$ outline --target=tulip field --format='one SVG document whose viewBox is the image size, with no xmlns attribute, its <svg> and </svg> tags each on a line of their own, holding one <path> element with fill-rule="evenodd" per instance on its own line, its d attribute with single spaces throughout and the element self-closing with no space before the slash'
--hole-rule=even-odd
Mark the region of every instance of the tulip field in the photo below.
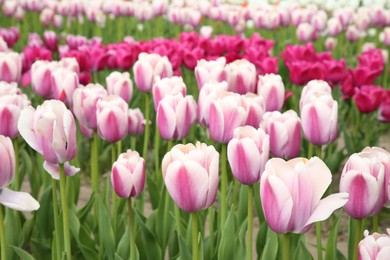
<svg viewBox="0 0 390 260">
<path fill-rule="evenodd" d="M 255 1 L 223 0 L 0 0 L 0 260 L 93 259 L 103 260 L 216 259 L 350 260 L 390 259 L 390 0 L 261 0 Z"/>
</svg>

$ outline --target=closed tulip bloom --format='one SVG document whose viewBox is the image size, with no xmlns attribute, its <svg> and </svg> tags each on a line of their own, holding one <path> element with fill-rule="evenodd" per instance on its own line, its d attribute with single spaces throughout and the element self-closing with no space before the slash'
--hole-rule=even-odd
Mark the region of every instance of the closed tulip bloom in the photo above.
<svg viewBox="0 0 390 260">
<path fill-rule="evenodd" d="M 18 53 L 12 52 L 0 52 L 0 81 L 11 82 L 19 82 L 20 78 L 21 78 L 22 68 L 22 62 L 21 57 Z"/>
<path fill-rule="evenodd" d="M 23 109 L 31 104 L 26 95 L 24 94 L 18 95 L 15 94 L 11 95 L 0 96 L 0 134 L 12 138 L 14 138 L 19 135 L 18 128 L 17 130 L 17 125 L 19 118 L 20 114 Z"/>
<path fill-rule="evenodd" d="M 168 95 L 163 98 L 159 103 L 157 110 L 156 120 L 159 131 L 162 138 L 166 140 L 181 139 L 186 137 L 191 126 L 195 122 L 196 118 L 196 103 L 192 96 L 188 96 L 184 97 L 181 93 L 176 95 Z"/>
<path fill-rule="evenodd" d="M 35 109 L 30 106 L 21 111 L 18 123 L 18 129 L 20 134 L 27 143 L 35 150 L 39 153 L 42 154 L 46 161 L 53 164 L 62 163 L 72 160 L 76 155 L 77 150 L 76 143 L 76 128 L 73 115 L 61 101 L 55 100 L 46 101 Z"/>
<path fill-rule="evenodd" d="M 198 122 L 202 125 L 207 127 L 209 124 L 209 115 L 210 107 L 211 103 L 215 100 L 218 95 L 219 92 L 223 91 L 227 91 L 228 86 L 226 81 L 222 81 L 224 82 L 212 83 L 206 83 L 202 88 L 199 93 L 198 100 L 197 114 Z"/>
<path fill-rule="evenodd" d="M 359 88 L 355 88 L 355 92 L 353 98 L 354 101 L 358 109 L 361 113 L 370 113 L 376 111 L 379 107 L 382 101 L 383 101 L 384 93 L 384 89 L 380 86 L 368 85 L 364 85 Z"/>
<path fill-rule="evenodd" d="M 298 156 L 300 152 L 301 140 L 301 122 L 296 112 L 292 110 L 289 110 L 281 114 L 279 111 L 267 112 L 263 115 L 263 119 L 260 125 L 270 137 L 270 148 L 271 152 L 274 157 L 279 157 L 287 159 L 290 159 Z"/>
<path fill-rule="evenodd" d="M 157 76 L 161 78 L 170 77 L 173 75 L 172 65 L 171 64 L 166 56 L 162 57 L 157 54 L 153 54 L 141 53 L 138 58 L 134 65 L 133 69 L 134 73 L 134 79 L 137 87 L 143 92 L 151 92 Z"/>
<path fill-rule="evenodd" d="M 328 37 L 325 41 L 325 47 L 327 51 L 331 51 L 334 50 L 337 45 L 337 39 L 332 37 Z"/>
<path fill-rule="evenodd" d="M 127 136 L 128 132 L 128 105 L 123 99 L 118 96 L 110 95 L 106 97 L 97 101 L 97 108 L 96 112 L 98 133 L 101 138 L 111 143 L 116 142 L 122 139 Z"/>
<path fill-rule="evenodd" d="M 351 42 L 354 42 L 358 40 L 363 37 L 365 33 L 356 28 L 354 25 L 349 25 L 347 29 L 346 34 L 347 39 Z"/>
<path fill-rule="evenodd" d="M 21 90 L 20 88 L 19 90 L 17 83 L 13 82 L 12 83 L 8 83 L 3 81 L 0 81 L 0 96 L 11 95 L 18 94 L 18 95 L 22 93 Z"/>
<path fill-rule="evenodd" d="M 333 17 L 328 20 L 327 25 L 328 32 L 330 36 L 336 36 L 341 33 L 343 29 L 343 25 L 341 24 L 340 20 L 335 17 Z"/>
<path fill-rule="evenodd" d="M 266 111 L 273 111 L 278 110 L 279 112 L 282 108 L 284 103 L 285 89 L 282 79 L 280 75 L 272 74 L 268 74 L 261 76 L 261 74 L 258 78 L 257 92 L 259 96 L 262 96 L 265 103 L 265 107 Z"/>
<path fill-rule="evenodd" d="M 225 70 L 226 76 L 226 80 L 228 83 L 228 90 L 234 92 L 241 94 L 245 94 L 249 92 L 254 92 L 256 87 L 256 67 L 251 63 L 244 59 L 240 59 L 242 60 L 237 60 L 233 62 L 226 65 Z"/>
<path fill-rule="evenodd" d="M 316 33 L 312 25 L 308 23 L 302 23 L 298 25 L 296 33 L 297 33 L 297 38 L 301 41 L 306 42 L 314 40 L 316 36 Z"/>
<path fill-rule="evenodd" d="M 34 62 L 31 68 L 31 83 L 33 91 L 38 95 L 42 97 L 47 99 L 51 97 L 52 93 L 52 79 L 51 77 L 52 73 L 56 67 L 56 64 L 52 62 L 39 60 L 35 62 Z"/>
<path fill-rule="evenodd" d="M 385 194 L 385 189 L 388 189 L 388 185 L 385 185 L 385 171 L 384 166 L 379 159 L 376 153 L 367 150 L 362 152 L 351 155 L 343 169 L 340 181 L 340 191 L 350 193 L 350 199 L 344 208 L 347 213 L 354 218 L 361 219 L 378 214 L 383 207 L 386 201 Z"/>
<path fill-rule="evenodd" d="M 121 72 L 114 71 L 106 78 L 106 82 L 107 90 L 108 94 L 118 95 L 119 96 L 125 101 L 129 103 L 132 97 L 133 91 L 133 87 L 132 82 L 130 78 L 130 74 L 127 72 L 119 73 Z"/>
<path fill-rule="evenodd" d="M 383 32 L 383 38 L 382 40 L 385 46 L 390 46 L 390 27 L 386 27 Z"/>
<path fill-rule="evenodd" d="M 370 236 L 368 230 L 365 230 L 364 235 L 365 238 L 359 242 L 358 247 L 358 260 L 384 260 L 388 258 L 390 254 L 390 229 L 387 229 L 387 234 L 374 233 Z"/>
<path fill-rule="evenodd" d="M 56 33 L 53 31 L 45 31 L 43 35 L 43 40 L 45 45 L 48 49 L 52 51 L 56 51 L 58 47 L 58 41 Z"/>
<path fill-rule="evenodd" d="M 234 130 L 233 139 L 228 143 L 227 152 L 228 161 L 231 167 L 233 176 L 241 183 L 247 185 L 251 185 L 259 182 L 261 175 L 265 169 L 265 165 L 269 158 L 269 136 L 261 129 L 256 129 L 251 126 L 245 126 L 243 127 L 239 127 Z"/>
<path fill-rule="evenodd" d="M 316 31 L 319 32 L 323 31 L 325 29 L 327 20 L 327 15 L 325 11 L 321 10 L 314 13 L 316 14 L 312 16 L 311 20 L 311 24 Z"/>
<path fill-rule="evenodd" d="M 331 96 L 332 94 L 332 90 L 328 83 L 326 81 L 320 80 L 311 80 L 304 86 L 301 93 L 300 102 L 299 107 L 300 105 L 300 109 L 302 109 L 302 106 L 307 102 L 305 101 L 309 102 L 311 94 L 317 96 L 322 95 L 327 95 Z"/>
<path fill-rule="evenodd" d="M 220 82 L 224 80 L 225 80 L 225 73 L 224 69 L 226 64 L 226 60 L 225 57 L 221 57 L 213 61 L 201 60 L 197 61 L 197 65 L 195 68 L 195 75 L 197 82 L 199 91 L 206 83 Z"/>
<path fill-rule="evenodd" d="M 0 135 L 0 158 L 1 162 L 0 173 L 0 204 L 15 210 L 22 211 L 30 211 L 37 210 L 40 206 L 38 202 L 29 194 L 24 192 L 17 192 L 6 188 L 7 185 L 11 183 L 15 174 L 15 154 L 11 139 L 7 137 Z"/>
<path fill-rule="evenodd" d="M 210 137 L 215 141 L 222 143 L 228 143 L 232 138 L 234 129 L 240 126 L 243 126 L 247 118 L 248 111 L 242 106 L 241 101 L 241 96 L 235 93 L 229 92 L 220 92 L 219 96 L 216 100 L 211 103 L 210 107 L 209 118 L 210 120 L 209 125 Z"/>
<path fill-rule="evenodd" d="M 348 199 L 348 193 L 341 193 L 333 194 L 323 199 L 321 199 L 327 189 L 331 183 L 332 179 L 332 174 L 324 162 L 317 157 L 313 157 L 309 160 L 305 158 L 296 158 L 288 161 L 278 158 L 273 158 L 268 161 L 265 166 L 265 170 L 261 178 L 260 185 L 260 197 L 265 218 L 268 224 L 273 231 L 280 234 L 289 232 L 298 233 L 304 233 L 308 231 L 314 222 L 322 221 L 326 219 L 337 209 L 345 205 Z"/>
<path fill-rule="evenodd" d="M 183 210 L 187 212 L 195 212 L 210 207 L 214 202 L 216 198 L 218 187 L 219 163 L 219 154 L 213 146 L 208 146 L 198 141 L 196 145 L 190 144 L 179 144 L 173 147 L 172 150 L 165 155 L 162 161 L 162 171 L 164 182 L 170 195 L 176 204 Z"/>
<path fill-rule="evenodd" d="M 79 79 L 77 73 L 68 69 L 64 68 L 59 68 L 55 70 L 51 73 L 52 79 L 52 98 L 59 100 L 63 102 L 68 105 L 71 105 L 72 100 L 73 96 L 73 92 L 79 87 Z"/>
<path fill-rule="evenodd" d="M 96 119 L 97 102 L 107 96 L 107 92 L 102 85 L 98 84 L 88 84 L 87 86 L 78 88 L 74 91 L 73 96 L 73 112 L 78 120 L 79 120 L 80 124 L 88 128 L 95 130 L 97 129 L 97 117 Z"/>
<path fill-rule="evenodd" d="M 143 191 L 145 182 L 145 162 L 143 158 L 139 155 L 137 151 L 129 150 L 125 153 L 120 154 L 116 162 L 113 164 L 111 172 L 111 182 L 114 190 L 117 195 L 122 198 L 136 197 Z"/>
<path fill-rule="evenodd" d="M 129 109 L 128 112 L 128 134 L 132 135 L 136 135 L 143 134 L 145 130 L 145 125 L 146 123 L 143 115 L 140 109 L 138 108 L 134 109 Z"/>
<path fill-rule="evenodd" d="M 324 92 L 314 92 L 316 93 L 306 95 L 301 104 L 300 113 L 301 113 L 302 127 L 304 133 L 308 141 L 316 145 L 330 144 L 336 139 L 338 130 L 338 105 L 336 101 L 328 94 Z"/>
<path fill-rule="evenodd" d="M 243 125 L 247 125 L 252 126 L 257 128 L 259 125 L 265 112 L 265 107 L 264 102 L 262 97 L 252 93 L 247 93 L 246 95 L 242 95 L 241 98 L 242 102 L 242 106 L 246 109 L 247 113 L 247 117 Z"/>
<path fill-rule="evenodd" d="M 173 76 L 175 77 L 166 78 L 159 80 L 157 80 L 153 87 L 153 98 L 155 110 L 157 111 L 158 105 L 160 101 L 161 100 L 167 95 L 171 95 L 182 94 L 184 97 L 186 94 L 186 86 L 182 78 L 183 77 L 179 77 Z"/>
</svg>

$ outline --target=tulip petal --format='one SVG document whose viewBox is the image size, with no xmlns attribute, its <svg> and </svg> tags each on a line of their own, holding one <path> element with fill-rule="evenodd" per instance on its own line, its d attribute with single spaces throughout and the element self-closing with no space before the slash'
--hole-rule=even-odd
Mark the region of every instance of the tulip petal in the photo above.
<svg viewBox="0 0 390 260">
<path fill-rule="evenodd" d="M 43 168 L 50 174 L 53 179 L 58 180 L 60 179 L 59 166 L 59 164 L 55 164 L 45 161 L 43 164 Z M 72 176 L 79 172 L 80 170 L 80 168 L 78 168 L 69 164 L 69 162 L 65 162 L 64 166 L 64 170 L 65 176 Z"/>
<path fill-rule="evenodd" d="M 260 190 L 260 194 L 262 203 L 262 206 L 265 218 L 271 229 L 277 233 L 285 233 L 289 231 L 287 229 L 291 215 L 293 206 L 293 201 L 290 193 L 287 186 L 277 177 L 273 175 L 269 176 L 265 172 L 262 178 Z"/>
<path fill-rule="evenodd" d="M 23 192 L 18 192 L 5 188 L 4 188 L 0 190 L 0 204 L 2 204 L 5 206 L 15 210 L 22 211 L 32 211 L 37 210 L 40 206 L 39 202 L 34 199 L 29 193 Z"/>
<path fill-rule="evenodd" d="M 286 146 L 289 139 L 288 132 L 286 127 L 283 123 L 275 121 L 275 122 L 271 124 L 270 131 L 269 130 L 270 140 L 270 145 L 271 151 L 274 156 L 280 157 L 284 157 L 284 150 Z"/>
<path fill-rule="evenodd" d="M 35 150 L 39 153 L 42 153 L 42 149 L 36 136 L 35 131 L 33 128 L 34 122 L 35 109 L 30 106 L 24 109 L 23 109 L 20 115 L 18 122 L 18 129 L 20 134 L 27 143 Z"/>
<path fill-rule="evenodd" d="M 318 203 L 325 192 L 331 183 L 332 178 L 332 174 L 327 166 L 322 160 L 317 157 L 313 157 L 308 161 L 307 166 L 307 171 L 310 173 L 314 173 L 307 176 L 311 179 L 311 183 L 313 186 L 312 203 L 311 208 L 312 208 Z"/>
<path fill-rule="evenodd" d="M 320 200 L 317 206 L 312 213 L 310 217 L 307 221 L 305 227 L 303 227 L 303 229 L 307 226 L 315 222 L 321 221 L 326 219 L 337 209 L 342 207 L 348 202 L 349 194 L 344 192 L 345 193 L 338 193 L 330 195 L 324 199 Z"/>
<path fill-rule="evenodd" d="M 156 116 L 158 128 L 162 138 L 167 140 L 171 140 L 173 137 L 175 129 L 177 124 L 175 111 L 169 105 L 164 103 L 165 102 L 160 102 L 157 111 L 157 116 Z"/>
<path fill-rule="evenodd" d="M 210 136 L 216 141 L 217 141 L 221 142 L 223 138 L 224 128 L 224 115 L 221 107 L 214 101 L 215 102 L 212 102 L 210 106 L 209 117 L 209 124 Z"/>
<path fill-rule="evenodd" d="M 196 211 L 204 208 L 205 206 L 208 187 L 209 183 L 207 171 L 197 163 L 191 161 L 181 162 L 175 161 L 168 166 L 164 181 L 168 191 L 175 202 L 179 207 L 185 211 L 190 212 Z"/>
</svg>

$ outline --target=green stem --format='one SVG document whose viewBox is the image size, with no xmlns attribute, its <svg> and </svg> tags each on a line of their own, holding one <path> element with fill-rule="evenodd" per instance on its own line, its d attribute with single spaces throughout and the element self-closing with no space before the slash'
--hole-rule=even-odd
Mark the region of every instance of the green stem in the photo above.
<svg viewBox="0 0 390 260">
<path fill-rule="evenodd" d="M 19 167 L 19 144 L 18 139 L 15 139 L 13 142 L 15 158 L 15 173 L 14 177 L 13 186 L 15 190 L 19 190 L 20 188 L 20 184 Z"/>
<path fill-rule="evenodd" d="M 60 259 L 61 253 L 61 245 L 60 243 L 61 239 L 60 224 L 58 215 L 59 213 L 58 207 L 57 188 L 57 182 L 55 179 L 51 178 L 52 192 L 52 199 L 54 222 L 55 229 L 54 231 L 56 238 L 56 253 L 57 259 Z"/>
<path fill-rule="evenodd" d="M 183 236 L 183 234 L 181 226 L 181 216 L 179 207 L 177 205 L 173 206 L 175 207 L 175 215 L 176 225 L 176 229 L 178 236 L 178 238 L 180 237 L 179 236 Z M 179 242 L 179 238 L 178 240 Z"/>
<path fill-rule="evenodd" d="M 155 171 L 157 182 L 158 185 L 161 186 L 161 174 L 159 174 L 160 164 L 159 154 L 160 140 L 160 136 L 157 125 L 155 128 L 154 143 L 154 151 L 155 167 Z"/>
<path fill-rule="evenodd" d="M 314 147 L 312 143 L 310 141 L 308 144 L 308 159 L 310 159 L 313 155 L 313 147 Z"/>
<path fill-rule="evenodd" d="M 91 146 L 91 176 L 92 188 L 95 193 L 98 193 L 99 185 L 98 166 L 98 148 L 99 150 L 98 143 L 99 141 L 97 132 L 95 131 L 93 135 L 93 138 Z"/>
<path fill-rule="evenodd" d="M 117 197 L 115 192 L 112 188 L 111 198 L 112 202 L 112 225 L 115 232 L 116 229 L 116 225 L 117 201 Z M 112 161 L 111 164 L 112 166 L 115 162 L 117 158 L 116 153 L 116 145 L 115 143 L 111 143 L 111 157 Z"/>
<path fill-rule="evenodd" d="M 209 223 L 209 227 L 210 239 L 209 237 L 210 245 L 210 259 L 213 259 L 214 249 L 215 242 L 214 227 L 214 221 L 215 211 L 213 207 L 211 207 L 208 209 Z"/>
<path fill-rule="evenodd" d="M 192 250 L 193 250 L 192 254 L 192 258 L 193 260 L 197 260 L 199 259 L 198 244 L 198 225 L 197 214 L 196 212 L 192 212 L 191 214 L 192 222 Z"/>
<path fill-rule="evenodd" d="M 358 245 L 360 241 L 362 233 L 362 220 L 360 219 L 358 220 L 356 220 L 356 227 L 355 240 L 354 247 L 353 260 L 357 260 L 358 258 Z"/>
<path fill-rule="evenodd" d="M 252 244 L 253 224 L 253 186 L 251 185 L 249 186 L 248 187 L 248 219 L 247 238 L 247 260 L 252 260 Z"/>
<path fill-rule="evenodd" d="M 316 222 L 315 225 L 316 233 L 317 249 L 317 258 L 318 260 L 322 260 L 322 247 L 321 230 L 321 222 Z"/>
<path fill-rule="evenodd" d="M 130 139 L 130 146 L 133 151 L 136 151 L 136 137 L 135 136 L 131 136 Z"/>
<path fill-rule="evenodd" d="M 7 260 L 6 253 L 6 249 L 5 232 L 4 225 L 3 208 L 4 208 L 1 204 L 0 206 L 0 240 L 1 248 L 1 260 Z"/>
<path fill-rule="evenodd" d="M 227 146 L 226 144 L 222 144 L 222 148 L 221 161 L 222 165 L 221 170 L 221 216 L 221 230 L 223 231 L 225 223 L 227 212 L 227 162 Z"/>
<path fill-rule="evenodd" d="M 59 164 L 60 178 L 60 187 L 61 201 L 63 213 L 63 223 L 64 241 L 65 249 L 66 259 L 71 259 L 71 250 L 69 222 L 69 213 L 67 201 L 66 188 L 66 182 L 64 170 L 64 166 L 61 162 L 61 164 Z"/>
<path fill-rule="evenodd" d="M 372 217 L 373 232 L 378 232 L 379 228 L 378 230 L 379 224 L 379 214 L 375 215 Z"/>
<path fill-rule="evenodd" d="M 146 93 L 145 98 L 145 120 L 146 124 L 145 125 L 144 142 L 143 147 L 143 151 L 142 155 L 145 161 L 148 161 L 147 158 L 148 144 L 149 138 L 150 124 L 149 126 L 150 118 L 150 93 Z"/>
<path fill-rule="evenodd" d="M 128 212 L 129 220 L 130 238 L 130 258 L 131 260 L 135 260 L 136 258 L 135 249 L 136 251 L 135 242 L 135 223 L 133 215 L 132 203 L 131 196 L 128 200 Z"/>
<path fill-rule="evenodd" d="M 173 146 L 173 141 L 171 140 L 169 140 L 167 146 L 167 152 L 170 152 Z"/>
<path fill-rule="evenodd" d="M 116 152 L 118 157 L 121 153 L 122 151 L 122 141 L 120 140 L 118 141 L 117 142 L 117 151 Z"/>
<path fill-rule="evenodd" d="M 323 159 L 322 156 L 322 146 L 320 145 L 318 146 L 317 147 L 317 154 L 318 158 Z"/>
<path fill-rule="evenodd" d="M 290 258 L 290 242 L 289 235 L 290 234 L 286 233 L 282 235 L 283 237 L 283 260 L 289 260 Z"/>
</svg>

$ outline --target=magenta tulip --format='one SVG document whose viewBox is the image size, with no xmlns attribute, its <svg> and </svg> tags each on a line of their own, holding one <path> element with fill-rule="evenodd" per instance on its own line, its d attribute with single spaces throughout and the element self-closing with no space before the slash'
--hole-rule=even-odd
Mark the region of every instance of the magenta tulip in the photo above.
<svg viewBox="0 0 390 260">
<path fill-rule="evenodd" d="M 388 190 L 389 185 L 385 183 L 385 168 L 378 157 L 378 152 L 366 148 L 364 151 L 351 155 L 343 169 L 340 181 L 340 191 L 350 193 L 350 198 L 348 202 L 344 207 L 347 213 L 354 218 L 361 219 L 378 214 L 383 207 L 385 202 L 388 200 L 385 190 Z"/>
<path fill-rule="evenodd" d="M 309 160 L 305 158 L 298 158 L 288 161 L 278 158 L 272 158 L 266 163 L 265 170 L 261 178 L 260 187 L 260 197 L 265 218 L 270 228 L 275 232 L 280 234 L 289 232 L 300 233 L 304 233 L 308 231 L 314 222 L 322 221 L 326 219 L 337 209 L 345 205 L 348 200 L 348 193 L 341 193 L 333 194 L 323 199 L 321 199 L 330 184 L 332 179 L 332 175 L 326 164 L 317 157 L 313 157 Z"/>
<path fill-rule="evenodd" d="M 301 122 L 296 112 L 292 110 L 289 110 L 281 114 L 279 111 L 270 112 L 266 112 L 263 117 L 263 120 L 260 125 L 270 137 L 270 149 L 273 156 L 288 159 L 290 159 L 298 156 L 300 152 L 301 140 Z"/>
<path fill-rule="evenodd" d="M 76 127 L 73 115 L 61 101 L 53 100 L 46 101 L 35 109 L 30 106 L 21 111 L 18 123 L 18 129 L 20 134 L 27 143 L 35 150 L 39 153 L 42 154 L 46 161 L 53 164 L 64 163 L 75 158 L 77 150 L 76 143 Z"/>
<path fill-rule="evenodd" d="M 184 97 L 180 94 L 176 95 L 168 95 L 163 98 L 159 103 L 156 116 L 157 126 L 159 130 L 161 137 L 166 140 L 181 139 L 186 137 L 192 124 L 196 121 L 196 103 L 192 96 L 188 96 Z"/>
<path fill-rule="evenodd" d="M 123 99 L 118 96 L 110 95 L 106 97 L 97 101 L 97 108 L 96 112 L 97 124 L 98 133 L 101 138 L 111 143 L 116 142 L 122 139 L 127 136 L 128 132 L 128 105 Z"/>
<path fill-rule="evenodd" d="M 184 97 L 186 94 L 186 86 L 182 78 L 183 77 L 179 77 L 173 76 L 175 77 L 166 78 L 159 80 L 157 80 L 153 87 L 153 99 L 156 112 L 160 101 L 167 95 L 171 95 L 182 94 Z"/>
<path fill-rule="evenodd" d="M 136 197 L 143 191 L 145 182 L 145 175 L 146 171 L 144 159 L 135 151 L 129 150 L 125 153 L 120 154 L 116 162 L 113 164 L 111 174 L 111 181 L 113 188 L 115 192 L 118 196 L 123 198 Z"/>
<path fill-rule="evenodd" d="M 127 72 L 122 73 L 115 71 L 114 71 L 106 78 L 106 82 L 107 90 L 108 94 L 118 95 L 119 96 L 125 101 L 129 103 L 132 97 L 133 91 L 133 87 L 132 82 L 130 78 L 130 74 Z"/>
<path fill-rule="evenodd" d="M 390 229 L 387 229 L 387 234 L 374 233 L 370 236 L 367 230 L 364 233 L 364 239 L 359 242 L 358 249 L 358 260 L 383 260 L 387 259 L 390 255 Z"/>
<path fill-rule="evenodd" d="M 219 154 L 213 146 L 209 146 L 198 142 L 196 145 L 190 144 L 183 145 L 179 144 L 173 147 L 172 150 L 165 155 L 162 161 L 162 171 L 164 182 L 171 197 L 179 207 L 185 211 L 190 212 L 198 211 L 210 207 L 214 202 L 216 198 L 218 187 L 219 163 Z"/>
<path fill-rule="evenodd" d="M 274 111 L 276 110 L 280 111 L 284 104 L 285 88 L 282 79 L 280 75 L 271 74 L 267 74 L 258 78 L 257 92 L 259 96 L 262 96 L 265 103 L 265 107 L 266 111 Z"/>
<path fill-rule="evenodd" d="M 228 144 L 227 151 L 227 155 L 229 163 L 230 164 L 233 176 L 241 183 L 247 185 L 251 185 L 259 182 L 261 175 L 265 169 L 265 165 L 269 158 L 269 136 L 261 129 L 256 129 L 251 126 L 247 126 L 243 127 L 239 127 L 234 130 L 233 139 Z"/>
</svg>

